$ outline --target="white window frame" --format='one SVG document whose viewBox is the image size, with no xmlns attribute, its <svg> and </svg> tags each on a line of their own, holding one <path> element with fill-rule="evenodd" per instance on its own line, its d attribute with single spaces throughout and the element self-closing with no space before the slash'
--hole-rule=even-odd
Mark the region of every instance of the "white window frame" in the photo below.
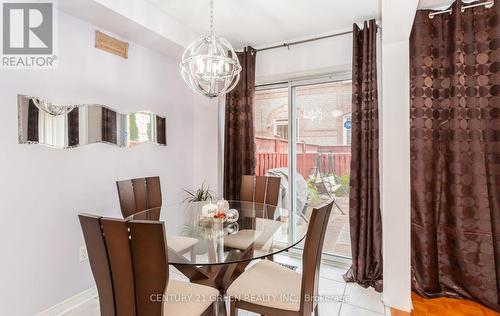
<svg viewBox="0 0 500 316">
<path fill-rule="evenodd" d="M 278 133 L 278 126 L 287 126 L 288 128 L 289 123 L 288 118 L 284 119 L 274 119 L 273 124 L 273 136 L 279 136 Z"/>
</svg>

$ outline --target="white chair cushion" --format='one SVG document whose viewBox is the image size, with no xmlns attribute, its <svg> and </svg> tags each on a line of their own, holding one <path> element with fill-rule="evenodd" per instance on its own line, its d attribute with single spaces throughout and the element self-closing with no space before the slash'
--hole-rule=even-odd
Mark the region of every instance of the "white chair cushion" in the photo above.
<svg viewBox="0 0 500 316">
<path fill-rule="evenodd" d="M 255 242 L 262 232 L 254 230 L 241 230 L 235 234 L 229 235 L 224 237 L 224 246 L 236 249 L 245 250 L 253 243 Z"/>
<path fill-rule="evenodd" d="M 165 300 L 163 304 L 163 315 L 166 316 L 178 315 L 191 316 L 200 316 L 216 299 L 219 294 L 218 290 L 211 287 L 185 282 L 170 279 L 165 294 Z"/>
<path fill-rule="evenodd" d="M 168 235 L 167 238 L 167 243 L 169 248 L 180 254 L 182 254 L 189 250 L 190 248 L 198 242 L 198 239 L 193 238 L 189 237 L 180 236 L 172 235 Z"/>
<path fill-rule="evenodd" d="M 224 246 L 236 249 L 245 250 L 252 244 L 258 249 L 269 249 L 272 244 L 273 235 L 278 231 L 282 224 L 281 222 L 274 220 L 265 219 L 257 218 L 256 223 L 257 230 L 240 230 L 238 233 L 230 235 L 224 237 Z"/>
<path fill-rule="evenodd" d="M 300 298 L 302 275 L 284 267 L 276 263 L 266 260 L 261 260 L 246 271 L 231 284 L 227 291 L 227 295 L 234 299 L 268 307 L 292 311 L 299 311 L 300 307 Z"/>
</svg>

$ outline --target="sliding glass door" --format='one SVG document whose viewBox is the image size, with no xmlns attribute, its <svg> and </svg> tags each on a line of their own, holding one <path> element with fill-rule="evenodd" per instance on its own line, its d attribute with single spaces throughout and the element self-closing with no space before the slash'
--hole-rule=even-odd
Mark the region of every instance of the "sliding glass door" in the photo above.
<svg viewBox="0 0 500 316">
<path fill-rule="evenodd" d="M 256 90 L 255 98 L 254 117 L 255 143 L 255 162 L 256 160 L 255 175 L 260 176 L 270 175 L 280 177 L 285 189 L 279 202 L 283 209 L 290 210 L 294 207 L 290 204 L 292 200 L 290 194 L 293 192 L 290 187 L 289 167 L 291 164 L 289 143 L 290 137 L 289 110 L 290 104 L 288 84 L 279 84 Z M 287 242 L 293 239 L 292 236 L 296 225 L 290 225 L 290 227 L 282 227 L 281 232 L 280 240 Z M 295 216 L 290 212 L 284 216 Z"/>
<path fill-rule="evenodd" d="M 296 210 L 289 214 L 296 224 L 289 228 L 288 238 L 293 238 L 293 231 L 306 229 L 306 225 L 296 218 L 303 216 L 309 218 L 314 207 L 333 199 L 335 204 L 327 231 L 324 248 L 325 253 L 343 257 L 350 257 L 350 238 L 348 221 L 349 203 L 349 186 L 351 126 L 351 82 L 340 77 L 334 78 L 330 77 L 312 80 L 291 82 L 257 87 L 254 113 L 256 152 L 256 174 L 281 176 L 286 188 L 282 203 L 284 208 Z M 296 172 L 290 173 L 292 167 Z"/>
<path fill-rule="evenodd" d="M 350 257 L 350 238 L 348 221 L 349 203 L 349 179 L 351 151 L 350 149 L 351 83 L 347 81 L 319 83 L 300 85 L 292 88 L 297 118 L 298 125 L 296 157 L 297 165 L 296 183 L 297 201 L 297 212 L 302 212 L 308 219 L 314 207 L 325 203 L 333 199 L 335 203 L 325 237 L 324 252 L 345 257 Z"/>
</svg>

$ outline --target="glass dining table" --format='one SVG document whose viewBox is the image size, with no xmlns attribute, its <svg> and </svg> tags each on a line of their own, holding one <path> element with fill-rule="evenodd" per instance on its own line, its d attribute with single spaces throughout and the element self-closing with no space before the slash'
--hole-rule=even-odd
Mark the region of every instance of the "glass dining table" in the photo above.
<svg viewBox="0 0 500 316">
<path fill-rule="evenodd" d="M 174 235 L 167 234 L 167 243 L 169 264 L 174 266 L 192 282 L 213 287 L 219 290 L 222 298 L 228 287 L 238 276 L 242 274 L 249 263 L 254 260 L 267 258 L 272 260 L 274 255 L 287 250 L 301 243 L 306 235 L 308 220 L 300 213 L 293 218 L 288 210 L 278 206 L 244 201 L 227 201 L 226 208 L 230 209 L 226 216 L 219 218 L 214 218 L 212 213 L 218 206 L 209 202 L 194 202 L 182 204 L 164 206 L 143 211 L 130 216 L 125 220 L 158 220 L 166 222 L 165 226 L 169 227 L 169 218 L 176 218 L 176 224 L 181 217 L 182 228 Z M 218 308 L 218 315 L 225 315 L 225 308 Z M 220 305 L 224 305 L 225 301 L 221 300 Z M 292 226 L 292 218 L 296 219 Z M 187 250 L 182 244 L 189 246 Z"/>
</svg>

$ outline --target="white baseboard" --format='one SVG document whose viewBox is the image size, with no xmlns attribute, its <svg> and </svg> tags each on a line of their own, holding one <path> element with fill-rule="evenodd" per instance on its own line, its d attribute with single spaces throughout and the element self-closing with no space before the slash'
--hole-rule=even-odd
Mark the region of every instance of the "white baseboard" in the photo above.
<svg viewBox="0 0 500 316">
<path fill-rule="evenodd" d="M 34 316 L 59 316 L 97 297 L 98 293 L 96 287 L 92 287 L 69 298 L 41 312 Z"/>
</svg>

